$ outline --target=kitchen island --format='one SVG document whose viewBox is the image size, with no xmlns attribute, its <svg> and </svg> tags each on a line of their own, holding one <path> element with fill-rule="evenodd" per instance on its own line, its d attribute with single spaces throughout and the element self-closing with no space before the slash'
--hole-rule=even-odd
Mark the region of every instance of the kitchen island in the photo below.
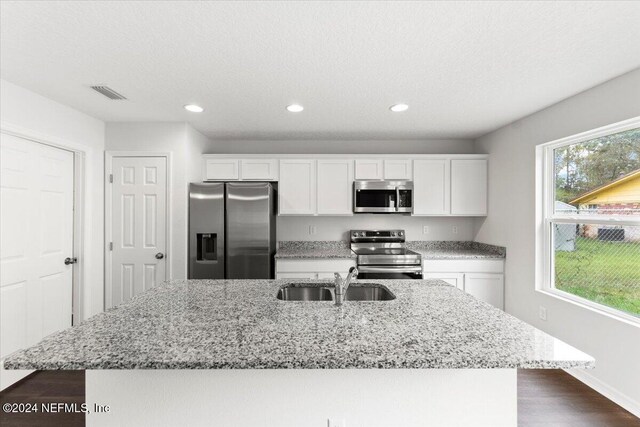
<svg viewBox="0 0 640 427">
<path fill-rule="evenodd" d="M 87 399 L 121 407 L 117 412 L 89 416 L 89 425 L 117 424 L 136 412 L 129 401 L 156 408 L 206 405 L 190 412 L 193 425 L 205 424 L 208 411 L 213 409 L 221 425 L 324 425 L 318 418 L 344 417 L 350 425 L 449 425 L 515 425 L 516 403 L 516 368 L 593 368 L 592 357 L 441 281 L 372 281 L 386 286 L 397 298 L 390 301 L 348 301 L 339 307 L 328 301 L 284 301 L 276 299 L 277 290 L 291 282 L 322 286 L 326 281 L 281 280 L 169 281 L 134 298 L 127 303 L 100 314 L 75 327 L 50 336 L 37 345 L 9 356 L 4 363 L 8 369 L 87 369 Z M 157 412 L 139 421 L 146 425 L 171 425 L 171 416 Z M 277 402 L 282 399 L 295 401 L 296 408 L 283 415 Z M 386 403 L 389 415 L 382 416 L 371 409 Z M 172 400 L 162 394 L 172 389 Z"/>
</svg>

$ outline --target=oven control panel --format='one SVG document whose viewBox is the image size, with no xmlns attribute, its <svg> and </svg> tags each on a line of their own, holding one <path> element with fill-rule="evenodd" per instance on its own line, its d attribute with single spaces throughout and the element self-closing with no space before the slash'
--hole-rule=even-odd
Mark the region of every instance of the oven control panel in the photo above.
<svg viewBox="0 0 640 427">
<path fill-rule="evenodd" d="M 350 234 L 351 242 L 405 242 L 405 234 L 404 230 L 351 230 Z"/>
</svg>

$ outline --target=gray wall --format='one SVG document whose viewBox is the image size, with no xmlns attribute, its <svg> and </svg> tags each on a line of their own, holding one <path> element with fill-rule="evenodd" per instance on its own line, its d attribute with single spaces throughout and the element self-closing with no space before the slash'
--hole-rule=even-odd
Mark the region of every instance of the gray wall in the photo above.
<svg viewBox="0 0 640 427">
<path fill-rule="evenodd" d="M 627 119 L 640 115 L 640 70 L 636 70 L 572 97 L 484 136 L 476 141 L 477 153 L 490 154 L 489 183 L 489 217 L 476 220 L 476 241 L 507 246 L 506 273 L 506 311 L 596 357 L 597 368 L 590 373 L 596 382 L 601 382 L 635 402 L 636 408 L 640 408 L 640 362 L 640 327 L 633 325 L 536 291 L 535 274 L 535 177 L 535 149 L 537 145 Z M 540 320 L 537 314 L 540 306 L 547 307 L 547 321 Z"/>
</svg>

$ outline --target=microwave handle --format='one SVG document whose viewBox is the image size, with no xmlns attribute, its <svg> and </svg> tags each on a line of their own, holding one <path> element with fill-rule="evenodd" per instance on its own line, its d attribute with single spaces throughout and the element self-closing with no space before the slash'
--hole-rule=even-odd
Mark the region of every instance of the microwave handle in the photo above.
<svg viewBox="0 0 640 427">
<path fill-rule="evenodd" d="M 399 187 L 396 186 L 395 191 L 396 189 L 396 204 L 395 202 L 396 211 L 399 211 L 400 203 L 400 192 Z"/>
</svg>

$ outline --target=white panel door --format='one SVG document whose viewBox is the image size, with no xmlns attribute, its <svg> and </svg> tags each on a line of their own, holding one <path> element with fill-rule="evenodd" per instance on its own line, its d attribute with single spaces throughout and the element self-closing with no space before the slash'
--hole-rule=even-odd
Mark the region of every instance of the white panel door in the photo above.
<svg viewBox="0 0 640 427">
<path fill-rule="evenodd" d="M 312 215 L 316 213 L 316 161 L 308 159 L 288 159 L 280 161 L 280 170 L 279 193 L 278 197 L 279 201 L 279 215 Z"/>
<path fill-rule="evenodd" d="M 405 159 L 395 159 L 393 160 L 384 160 L 384 179 L 389 180 L 412 180 L 412 164 L 411 160 Z"/>
<path fill-rule="evenodd" d="M 455 159 L 451 161 L 451 214 L 456 215 L 483 216 L 487 214 L 487 160 L 481 159 L 465 159 L 457 160 Z"/>
<path fill-rule="evenodd" d="M 235 159 L 205 159 L 205 175 L 204 180 L 239 180 L 239 160 Z"/>
<path fill-rule="evenodd" d="M 464 290 L 464 273 L 423 273 L 423 279 L 426 280 L 432 279 L 435 280 L 441 280 L 459 289 Z"/>
<path fill-rule="evenodd" d="M 276 181 L 278 180 L 278 161 L 275 159 L 243 159 L 241 162 L 241 176 L 242 180 L 253 180 Z"/>
<path fill-rule="evenodd" d="M 467 273 L 465 276 L 464 287 L 466 292 L 481 300 L 486 302 L 500 309 L 504 309 L 504 274 Z"/>
<path fill-rule="evenodd" d="M 450 212 L 450 160 L 446 159 L 435 159 L 431 160 L 415 160 L 413 169 L 414 191 L 414 202 L 413 215 L 448 215 Z"/>
<path fill-rule="evenodd" d="M 166 213 L 167 173 L 166 157 L 114 157 L 112 163 L 113 181 L 111 185 L 111 233 L 110 240 L 112 244 L 109 291 L 107 297 L 107 305 L 111 307 L 127 301 L 136 295 L 166 280 Z"/>
<path fill-rule="evenodd" d="M 382 180 L 384 176 L 383 169 L 383 164 L 382 160 L 378 159 L 359 159 L 355 161 L 355 180 Z"/>
<path fill-rule="evenodd" d="M 49 334 L 70 327 L 72 323 L 72 293 L 73 265 L 65 265 L 64 259 L 73 255 L 74 153 L 1 133 L 0 150 L 0 234 L 1 238 L 0 259 L 0 309 L 1 313 L 0 358 L 20 349 L 35 344 Z"/>
<path fill-rule="evenodd" d="M 317 213 L 320 215 L 353 215 L 353 160 L 331 159 L 318 160 L 317 167 Z"/>
</svg>

